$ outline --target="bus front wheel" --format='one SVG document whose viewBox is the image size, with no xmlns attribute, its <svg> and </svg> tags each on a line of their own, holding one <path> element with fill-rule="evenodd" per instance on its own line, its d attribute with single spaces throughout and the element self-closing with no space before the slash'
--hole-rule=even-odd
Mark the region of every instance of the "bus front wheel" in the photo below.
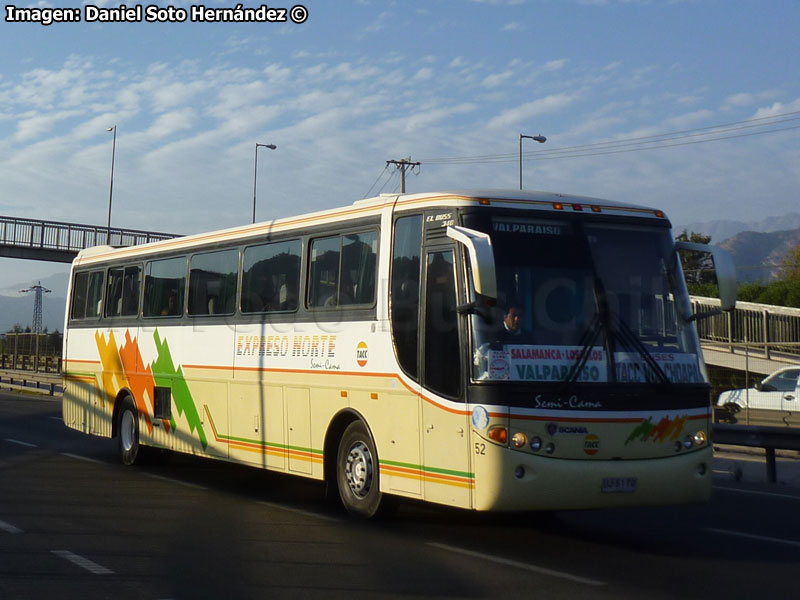
<svg viewBox="0 0 800 600">
<path fill-rule="evenodd" d="M 133 465 L 136 461 L 139 454 L 140 447 L 139 440 L 139 427 L 137 411 L 129 401 L 126 400 L 119 413 L 118 434 L 118 446 L 121 459 L 124 465 Z"/>
<path fill-rule="evenodd" d="M 339 445 L 337 460 L 337 480 L 340 497 L 345 509 L 352 515 L 364 518 L 371 518 L 377 514 L 382 500 L 379 483 L 378 458 L 371 435 L 362 421 L 355 421 L 346 428 Z"/>
</svg>

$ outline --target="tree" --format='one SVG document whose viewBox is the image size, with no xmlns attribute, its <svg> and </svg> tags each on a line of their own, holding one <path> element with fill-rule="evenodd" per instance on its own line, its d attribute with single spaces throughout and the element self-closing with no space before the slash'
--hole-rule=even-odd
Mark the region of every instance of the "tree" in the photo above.
<svg viewBox="0 0 800 600">
<path fill-rule="evenodd" d="M 800 243 L 797 243 L 787 254 L 781 261 L 779 277 L 783 280 L 794 281 L 800 281 Z"/>
<path fill-rule="evenodd" d="M 713 283 L 715 281 L 713 259 L 709 253 L 691 252 L 682 252 L 680 255 L 682 268 L 688 285 Z M 683 232 L 676 237 L 676 241 L 681 241 L 702 244 L 709 244 L 711 240 L 711 235 L 707 236 L 696 232 L 687 233 L 685 228 Z"/>
</svg>

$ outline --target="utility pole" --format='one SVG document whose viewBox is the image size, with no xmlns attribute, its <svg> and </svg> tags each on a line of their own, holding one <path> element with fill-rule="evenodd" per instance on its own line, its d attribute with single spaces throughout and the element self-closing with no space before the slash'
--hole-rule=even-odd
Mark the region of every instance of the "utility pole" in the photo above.
<svg viewBox="0 0 800 600">
<path fill-rule="evenodd" d="M 387 166 L 391 164 L 395 165 L 397 169 L 401 171 L 401 193 L 405 193 L 406 189 L 405 184 L 405 177 L 406 171 L 409 167 L 411 168 L 418 167 L 422 164 L 419 162 L 412 162 L 410 156 L 406 159 L 396 160 L 390 160 L 386 161 Z"/>
<path fill-rule="evenodd" d="M 40 281 L 38 284 L 28 289 L 20 290 L 20 293 L 34 292 L 34 306 L 32 330 L 35 337 L 35 346 L 36 344 L 34 367 L 35 371 L 38 371 L 39 353 L 39 337 L 43 327 L 42 304 L 43 293 L 49 293 L 52 291 L 42 286 Z"/>
</svg>

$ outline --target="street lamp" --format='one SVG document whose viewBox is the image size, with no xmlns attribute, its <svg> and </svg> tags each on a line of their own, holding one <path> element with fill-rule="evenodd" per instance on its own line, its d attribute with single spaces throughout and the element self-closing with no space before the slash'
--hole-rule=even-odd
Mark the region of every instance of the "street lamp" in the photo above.
<svg viewBox="0 0 800 600">
<path fill-rule="evenodd" d="M 107 128 L 107 132 L 113 131 L 112 154 L 111 176 L 110 183 L 107 228 L 107 244 L 110 245 L 110 234 L 111 212 L 112 207 L 113 185 L 113 180 L 115 156 L 115 147 L 117 126 L 115 124 L 114 126 Z"/>
<path fill-rule="evenodd" d="M 254 182 L 253 205 L 253 213 L 252 222 L 255 223 L 256 219 L 256 201 L 257 179 L 257 169 L 258 147 L 264 147 L 272 150 L 276 150 L 276 145 L 272 144 L 264 144 L 256 143 L 255 146 L 254 176 Z"/>
<path fill-rule="evenodd" d="M 523 138 L 531 139 L 537 142 L 541 143 L 545 143 L 547 138 L 541 135 L 532 136 L 521 134 L 519 136 L 519 187 L 521 191 L 523 189 L 522 152 L 522 143 Z"/>
</svg>

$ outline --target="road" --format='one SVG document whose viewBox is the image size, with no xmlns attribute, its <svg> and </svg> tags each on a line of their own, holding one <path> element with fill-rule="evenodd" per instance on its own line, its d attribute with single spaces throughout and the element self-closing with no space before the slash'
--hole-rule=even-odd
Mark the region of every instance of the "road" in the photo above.
<svg viewBox="0 0 800 600">
<path fill-rule="evenodd" d="M 588 599 L 661 598 L 795 598 L 800 550 L 800 489 L 747 484 L 719 474 L 711 505 L 519 515 L 486 515 L 409 503 L 401 504 L 392 516 L 378 522 L 357 523 L 323 500 L 321 485 L 253 469 L 182 456 L 129 469 L 118 463 L 114 442 L 75 433 L 61 424 L 59 401 L 0 393 L 0 597 L 4 600 L 52 598 L 73 599 L 326 598 L 503 598 L 516 597 Z"/>
</svg>

